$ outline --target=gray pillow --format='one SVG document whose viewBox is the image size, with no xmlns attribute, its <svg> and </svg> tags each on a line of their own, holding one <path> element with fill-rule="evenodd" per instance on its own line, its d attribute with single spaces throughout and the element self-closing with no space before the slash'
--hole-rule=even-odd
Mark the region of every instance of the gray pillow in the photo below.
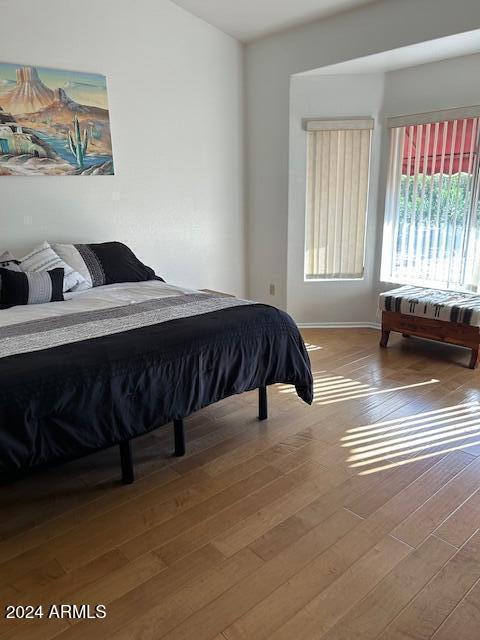
<svg viewBox="0 0 480 640">
<path fill-rule="evenodd" d="M 4 251 L 0 256 L 0 268 L 5 268 L 14 271 L 20 272 L 22 270 L 19 266 L 19 261 L 14 258 L 13 254 L 9 251 Z"/>
</svg>

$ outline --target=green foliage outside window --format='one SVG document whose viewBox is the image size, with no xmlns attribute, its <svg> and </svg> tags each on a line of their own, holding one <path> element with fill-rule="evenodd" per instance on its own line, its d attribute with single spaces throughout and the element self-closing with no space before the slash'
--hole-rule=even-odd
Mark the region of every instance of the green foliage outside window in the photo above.
<svg viewBox="0 0 480 640">
<path fill-rule="evenodd" d="M 464 219 L 469 213 L 472 191 L 473 175 L 463 172 L 450 176 L 443 174 L 428 175 L 408 176 L 402 175 L 401 180 L 399 199 L 399 224 L 423 223 L 431 227 L 448 224 L 463 225 Z M 479 223 L 479 216 L 477 216 L 477 226 Z"/>
</svg>

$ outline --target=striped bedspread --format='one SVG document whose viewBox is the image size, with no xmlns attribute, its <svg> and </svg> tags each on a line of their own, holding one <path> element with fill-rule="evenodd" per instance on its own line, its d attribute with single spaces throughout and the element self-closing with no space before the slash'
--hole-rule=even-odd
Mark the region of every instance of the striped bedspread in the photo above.
<svg viewBox="0 0 480 640">
<path fill-rule="evenodd" d="M 397 289 L 380 294 L 379 301 L 380 310 L 402 313 L 403 314 L 434 319 L 449 322 L 454 322 L 474 326 L 480 326 L 480 295 L 410 286 L 404 286 Z"/>
<path fill-rule="evenodd" d="M 149 326 L 181 318 L 191 317 L 238 306 L 251 305 L 256 303 L 236 298 L 200 293 L 191 293 L 176 296 L 149 300 L 138 303 L 91 311 L 29 321 L 0 328 L 0 358 L 51 348 Z"/>
</svg>

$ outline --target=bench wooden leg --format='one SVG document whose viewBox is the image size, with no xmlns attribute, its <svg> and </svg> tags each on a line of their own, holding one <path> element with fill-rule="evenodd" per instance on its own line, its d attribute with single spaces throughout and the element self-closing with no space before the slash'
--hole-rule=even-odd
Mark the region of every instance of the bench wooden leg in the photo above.
<svg viewBox="0 0 480 640">
<path fill-rule="evenodd" d="M 120 455 L 122 475 L 122 480 L 123 484 L 132 484 L 134 481 L 134 472 L 132 452 L 131 445 L 131 441 L 127 441 L 119 444 L 120 451 Z"/>
<path fill-rule="evenodd" d="M 386 348 L 389 338 L 390 334 L 390 330 L 384 329 L 382 328 L 381 336 L 380 345 L 382 348 Z"/>
<path fill-rule="evenodd" d="M 471 369 L 475 369 L 478 367 L 479 359 L 479 347 L 472 348 L 470 361 L 469 366 Z"/>
</svg>

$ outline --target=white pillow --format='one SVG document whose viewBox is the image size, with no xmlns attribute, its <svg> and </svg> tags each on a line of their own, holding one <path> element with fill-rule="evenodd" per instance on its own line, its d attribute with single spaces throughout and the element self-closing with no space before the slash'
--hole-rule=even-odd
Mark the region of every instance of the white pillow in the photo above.
<svg viewBox="0 0 480 640">
<path fill-rule="evenodd" d="M 31 252 L 20 260 L 20 267 L 23 272 L 40 272 L 60 268 L 64 268 L 64 282 L 63 291 L 65 292 L 70 290 L 84 282 L 83 276 L 72 268 L 70 265 L 65 262 L 57 255 L 48 242 L 45 241 Z"/>
</svg>

